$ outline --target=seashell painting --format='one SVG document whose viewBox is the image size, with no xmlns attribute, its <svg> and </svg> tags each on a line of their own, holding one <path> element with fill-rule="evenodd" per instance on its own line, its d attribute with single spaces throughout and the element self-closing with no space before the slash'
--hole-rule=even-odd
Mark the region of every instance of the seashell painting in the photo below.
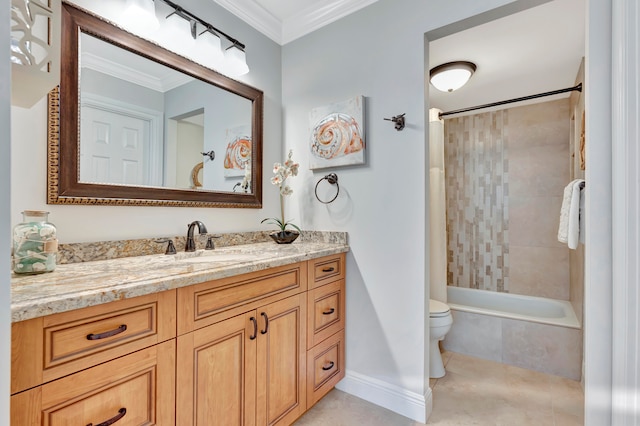
<svg viewBox="0 0 640 426">
<path fill-rule="evenodd" d="M 248 164 L 250 168 L 252 139 L 247 126 L 242 126 L 227 130 L 227 146 L 224 161 L 224 177 L 236 177 L 245 175 L 245 168 Z"/>
<path fill-rule="evenodd" d="M 318 169 L 339 166 L 365 164 L 364 111 L 364 96 L 357 96 L 345 101 L 313 109 L 310 113 L 310 122 L 311 126 L 310 137 L 310 169 Z"/>
</svg>

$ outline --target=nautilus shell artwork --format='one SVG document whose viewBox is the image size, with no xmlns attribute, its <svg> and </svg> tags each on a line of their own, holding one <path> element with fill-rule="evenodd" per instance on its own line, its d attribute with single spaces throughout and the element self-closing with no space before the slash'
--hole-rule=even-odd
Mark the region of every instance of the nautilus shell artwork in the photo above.
<svg viewBox="0 0 640 426">
<path fill-rule="evenodd" d="M 311 150 L 314 155 L 321 158 L 329 159 L 351 154 L 362 150 L 364 147 L 360 129 L 355 119 L 350 115 L 342 113 L 333 113 L 328 115 L 315 125 L 313 130 Z"/>
<path fill-rule="evenodd" d="M 343 102 L 312 110 L 310 114 L 311 131 L 310 138 L 310 168 L 312 169 L 364 163 L 364 152 L 365 148 L 363 122 L 363 107 L 364 97 L 359 96 Z"/>
<path fill-rule="evenodd" d="M 239 136 L 228 143 L 225 155 L 224 164 L 225 176 L 240 176 L 244 175 L 245 166 L 250 163 L 251 157 L 251 137 L 247 136 Z"/>
</svg>

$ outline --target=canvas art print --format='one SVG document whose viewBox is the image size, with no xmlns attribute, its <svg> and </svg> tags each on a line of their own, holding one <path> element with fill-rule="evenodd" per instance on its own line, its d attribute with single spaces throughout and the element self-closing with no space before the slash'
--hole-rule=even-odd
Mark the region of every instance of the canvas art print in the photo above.
<svg viewBox="0 0 640 426">
<path fill-rule="evenodd" d="M 227 145 L 224 162 L 224 177 L 236 177 L 245 175 L 245 165 L 250 164 L 251 156 L 251 137 L 248 126 L 239 126 L 239 127 L 228 129 L 226 138 Z"/>
<path fill-rule="evenodd" d="M 357 96 L 345 101 L 313 109 L 310 113 L 310 123 L 311 127 L 310 138 L 310 169 L 317 169 L 340 166 L 365 164 L 364 111 L 364 96 Z"/>
</svg>

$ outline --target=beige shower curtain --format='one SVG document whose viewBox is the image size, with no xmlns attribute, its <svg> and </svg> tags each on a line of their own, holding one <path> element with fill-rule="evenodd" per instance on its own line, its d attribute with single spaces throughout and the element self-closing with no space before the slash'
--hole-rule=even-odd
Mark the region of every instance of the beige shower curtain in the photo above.
<svg viewBox="0 0 640 426">
<path fill-rule="evenodd" d="M 429 113 L 429 145 L 430 163 L 429 167 L 430 179 L 429 198 L 430 224 L 430 298 L 447 303 L 447 264 L 446 249 L 447 245 L 446 224 L 445 177 L 444 164 L 444 121 L 439 117 L 440 109 L 430 108 Z"/>
</svg>

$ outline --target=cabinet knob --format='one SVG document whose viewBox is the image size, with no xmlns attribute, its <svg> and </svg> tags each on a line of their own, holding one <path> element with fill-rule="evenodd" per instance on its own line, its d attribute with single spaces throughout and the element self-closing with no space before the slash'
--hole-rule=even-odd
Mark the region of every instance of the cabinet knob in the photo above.
<svg viewBox="0 0 640 426">
<path fill-rule="evenodd" d="M 327 310 L 322 312 L 323 315 L 330 315 L 334 313 L 335 311 L 335 309 L 333 308 L 331 308 Z"/>
<path fill-rule="evenodd" d="M 324 268 L 323 267 L 322 272 L 332 272 L 336 269 L 333 267 L 326 267 L 328 268 Z"/>
</svg>

